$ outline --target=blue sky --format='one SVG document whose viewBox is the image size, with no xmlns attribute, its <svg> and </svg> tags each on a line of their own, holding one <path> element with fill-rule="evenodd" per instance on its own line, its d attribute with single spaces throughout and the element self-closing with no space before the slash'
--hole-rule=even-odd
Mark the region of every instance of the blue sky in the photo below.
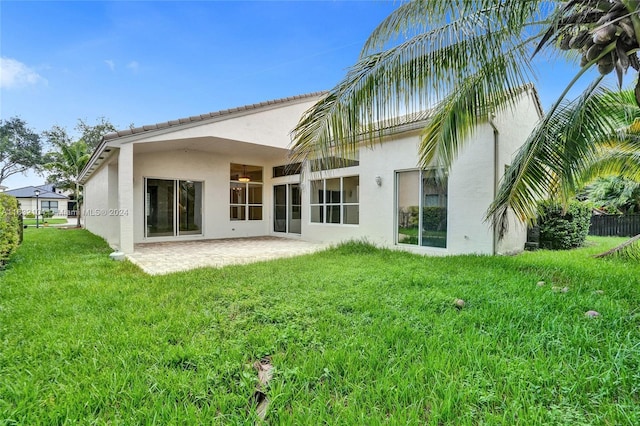
<svg viewBox="0 0 640 426">
<path fill-rule="evenodd" d="M 35 131 L 41 132 L 57 125 L 67 128 L 72 135 L 79 117 L 93 124 L 98 117 L 105 117 L 119 128 L 155 123 L 283 97 L 330 89 L 342 78 L 347 68 L 356 61 L 361 47 L 369 34 L 399 3 L 391 1 L 180 1 L 111 1 L 2 1 L 0 5 L 0 55 L 2 59 L 0 94 L 0 119 L 19 116 Z M 548 107 L 576 70 L 555 61 L 541 64 L 540 80 L 536 83 L 544 106 Z M 12 188 L 44 182 L 44 177 L 14 175 L 3 183 Z"/>
</svg>

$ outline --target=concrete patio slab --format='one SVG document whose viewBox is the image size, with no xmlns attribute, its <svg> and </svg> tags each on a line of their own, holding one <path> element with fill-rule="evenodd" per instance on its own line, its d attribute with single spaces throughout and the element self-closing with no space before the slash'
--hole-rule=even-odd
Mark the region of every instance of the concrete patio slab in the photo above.
<svg viewBox="0 0 640 426">
<path fill-rule="evenodd" d="M 261 237 L 225 239 L 135 244 L 134 253 L 126 255 L 128 259 L 149 274 L 157 275 L 180 271 L 184 271 L 201 267 L 214 267 L 218 268 L 236 264 L 245 264 L 307 254 L 328 248 L 329 244 L 315 243 L 292 239 L 266 236 Z"/>
</svg>

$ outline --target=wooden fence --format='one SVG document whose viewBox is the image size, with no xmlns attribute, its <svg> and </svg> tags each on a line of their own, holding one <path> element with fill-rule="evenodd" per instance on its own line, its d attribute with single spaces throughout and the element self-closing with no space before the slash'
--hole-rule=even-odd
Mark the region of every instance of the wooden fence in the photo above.
<svg viewBox="0 0 640 426">
<path fill-rule="evenodd" d="M 640 234 L 640 214 L 635 214 L 633 215 L 593 215 L 591 218 L 591 223 L 589 233 L 590 235 L 601 236 L 612 236 L 631 237 Z"/>
</svg>

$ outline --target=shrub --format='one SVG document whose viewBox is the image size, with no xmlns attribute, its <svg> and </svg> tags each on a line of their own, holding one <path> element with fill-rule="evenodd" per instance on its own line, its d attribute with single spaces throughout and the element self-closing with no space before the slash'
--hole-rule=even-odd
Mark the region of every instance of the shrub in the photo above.
<svg viewBox="0 0 640 426">
<path fill-rule="evenodd" d="M 51 210 L 47 210 L 42 212 L 43 219 L 50 218 L 52 218 L 54 216 L 54 212 Z"/>
<path fill-rule="evenodd" d="M 0 193 L 0 268 L 4 267 L 10 256 L 18 246 L 20 242 L 20 231 L 19 206 L 16 198 L 8 195 Z"/>
<path fill-rule="evenodd" d="M 26 218 L 30 219 L 34 219 L 35 218 L 35 214 L 32 212 L 30 212 L 26 214 L 25 217 Z"/>
<path fill-rule="evenodd" d="M 548 249 L 561 250 L 575 248 L 581 246 L 584 242 L 588 234 L 592 211 L 589 204 L 573 201 L 569 203 L 565 210 L 561 204 L 554 201 L 551 200 L 540 203 L 539 208 L 540 247 Z"/>
</svg>

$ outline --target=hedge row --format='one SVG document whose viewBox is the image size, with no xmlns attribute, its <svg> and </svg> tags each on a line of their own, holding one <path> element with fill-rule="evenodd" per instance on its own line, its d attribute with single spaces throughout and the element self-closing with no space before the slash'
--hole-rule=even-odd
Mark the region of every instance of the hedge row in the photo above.
<svg viewBox="0 0 640 426">
<path fill-rule="evenodd" d="M 4 267 L 11 255 L 22 241 L 22 222 L 17 199 L 9 195 L 0 193 L 0 269 Z"/>
</svg>

